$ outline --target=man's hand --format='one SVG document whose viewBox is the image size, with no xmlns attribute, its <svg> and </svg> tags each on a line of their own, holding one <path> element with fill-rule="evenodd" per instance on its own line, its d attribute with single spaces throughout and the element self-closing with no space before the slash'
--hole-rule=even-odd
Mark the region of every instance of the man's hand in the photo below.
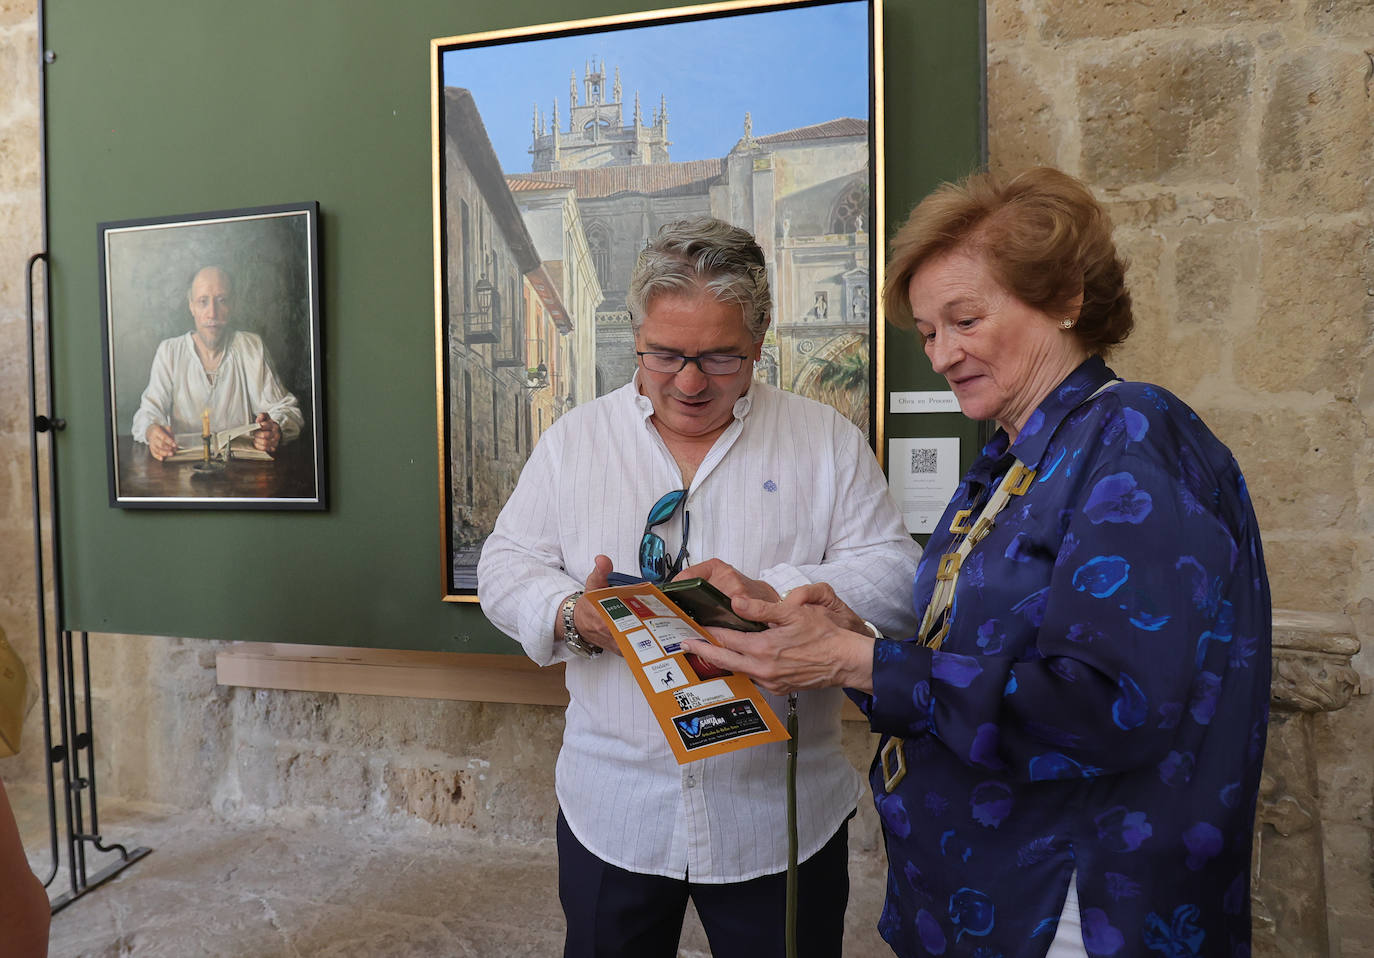
<svg viewBox="0 0 1374 958">
<path fill-rule="evenodd" d="M 775 693 L 840 686 L 872 692 L 872 661 L 875 639 L 864 630 L 862 622 L 838 600 L 808 603 L 806 593 L 823 587 L 807 586 L 791 591 L 784 602 L 771 602 L 741 597 L 731 602 L 735 612 L 744 617 L 770 626 L 763 632 L 741 632 L 718 628 L 708 630 L 721 645 L 717 646 L 699 639 L 684 639 L 683 649 L 725 669 L 750 675 L 762 688 Z M 839 626 L 839 620 L 851 620 L 859 622 L 859 632 Z M 824 595 L 817 591 L 810 596 L 824 600 Z"/>
<path fill-rule="evenodd" d="M 579 598 L 574 610 L 574 625 L 583 639 L 608 651 L 621 655 L 620 650 L 603 618 L 596 609 L 593 602 L 585 597 Z M 594 568 L 588 576 L 583 589 L 588 592 L 609 587 L 608 576 L 613 568 L 612 560 L 607 556 L 598 554 L 594 560 Z M 558 626 L 560 637 L 562 633 L 561 622 Z"/>
<path fill-rule="evenodd" d="M 151 455 L 160 462 L 177 452 L 178 446 L 173 434 L 165 426 L 154 424 L 148 427 L 145 438 Z"/>
<path fill-rule="evenodd" d="M 259 450 L 268 453 L 274 452 L 280 443 L 282 435 L 280 427 L 266 412 L 262 412 L 257 415 L 255 422 L 261 427 L 252 433 L 254 447 Z"/>
<path fill-rule="evenodd" d="M 765 582 L 747 577 L 726 562 L 713 558 L 686 568 L 674 577 L 674 581 L 696 577 L 702 578 L 730 598 L 742 596 L 774 603 L 779 601 L 779 595 L 773 587 Z"/>
</svg>

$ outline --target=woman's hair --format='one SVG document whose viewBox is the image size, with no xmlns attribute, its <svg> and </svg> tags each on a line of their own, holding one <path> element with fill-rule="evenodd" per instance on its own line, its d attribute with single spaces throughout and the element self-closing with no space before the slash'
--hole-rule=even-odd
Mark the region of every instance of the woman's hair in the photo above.
<svg viewBox="0 0 1374 958">
<path fill-rule="evenodd" d="M 1020 301 L 1056 318 L 1076 318 L 1072 332 L 1092 354 L 1104 354 L 1127 338 L 1133 327 L 1131 298 L 1124 281 L 1126 265 L 1115 249 L 1108 215 L 1080 181 L 1056 169 L 1037 166 L 1005 181 L 992 173 L 976 173 L 959 182 L 943 184 L 919 204 L 891 241 L 883 299 L 887 319 L 899 327 L 915 327 L 907 292 L 912 277 L 929 259 L 958 249 L 981 257 L 998 283 Z M 1083 304 L 1074 317 L 1074 303 L 1081 292 Z"/>
<path fill-rule="evenodd" d="M 653 298 L 664 293 L 690 293 L 703 288 L 719 301 L 740 305 L 747 330 L 756 341 L 762 339 L 769 325 L 771 304 L 766 267 L 763 252 L 749 232 L 713 218 L 702 217 L 666 224 L 639 255 L 628 287 L 627 300 L 633 329 L 638 329 Z"/>
</svg>

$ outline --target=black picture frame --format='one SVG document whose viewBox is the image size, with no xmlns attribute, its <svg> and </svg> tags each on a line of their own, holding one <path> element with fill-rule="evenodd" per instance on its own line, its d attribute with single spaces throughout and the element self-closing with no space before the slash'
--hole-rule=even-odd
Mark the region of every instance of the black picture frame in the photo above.
<svg viewBox="0 0 1374 958">
<path fill-rule="evenodd" d="M 97 224 L 109 505 L 124 509 L 322 510 L 327 507 L 326 457 L 319 268 L 319 204 L 308 202 L 123 220 Z M 265 458 L 251 450 L 253 435 L 228 438 L 255 413 L 267 411 L 277 423 L 283 439 Z M 163 461 L 153 457 L 146 438 L 154 423 L 180 436 L 179 457 Z M 215 298 L 218 310 L 200 334 L 190 303 L 193 288 L 203 304 Z M 200 360 L 196 338 L 215 334 L 219 348 L 213 372 Z M 213 418 L 208 441 L 200 436 L 207 413 Z"/>
</svg>

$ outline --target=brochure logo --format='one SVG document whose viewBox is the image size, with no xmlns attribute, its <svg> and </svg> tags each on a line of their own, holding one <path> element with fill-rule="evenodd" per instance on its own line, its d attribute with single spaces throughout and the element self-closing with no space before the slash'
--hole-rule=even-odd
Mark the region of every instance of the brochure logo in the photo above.
<svg viewBox="0 0 1374 958">
<path fill-rule="evenodd" d="M 736 700 L 729 702 L 719 703 L 683 716 L 674 717 L 673 722 L 683 745 L 689 752 L 733 739 L 766 732 L 767 724 L 748 700 Z"/>
<path fill-rule="evenodd" d="M 725 725 L 725 719 L 713 714 L 704 714 L 683 718 L 679 718 L 675 720 L 682 732 L 691 737 L 696 737 L 716 727 Z"/>
</svg>

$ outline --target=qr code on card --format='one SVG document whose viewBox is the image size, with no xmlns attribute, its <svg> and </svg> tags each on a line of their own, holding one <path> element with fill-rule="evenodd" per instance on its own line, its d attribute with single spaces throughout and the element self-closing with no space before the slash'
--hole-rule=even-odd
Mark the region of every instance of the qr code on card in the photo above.
<svg viewBox="0 0 1374 958">
<path fill-rule="evenodd" d="M 910 470 L 911 474 L 933 474 L 937 472 L 938 454 L 938 449 L 933 447 L 915 447 L 911 449 Z"/>
</svg>

